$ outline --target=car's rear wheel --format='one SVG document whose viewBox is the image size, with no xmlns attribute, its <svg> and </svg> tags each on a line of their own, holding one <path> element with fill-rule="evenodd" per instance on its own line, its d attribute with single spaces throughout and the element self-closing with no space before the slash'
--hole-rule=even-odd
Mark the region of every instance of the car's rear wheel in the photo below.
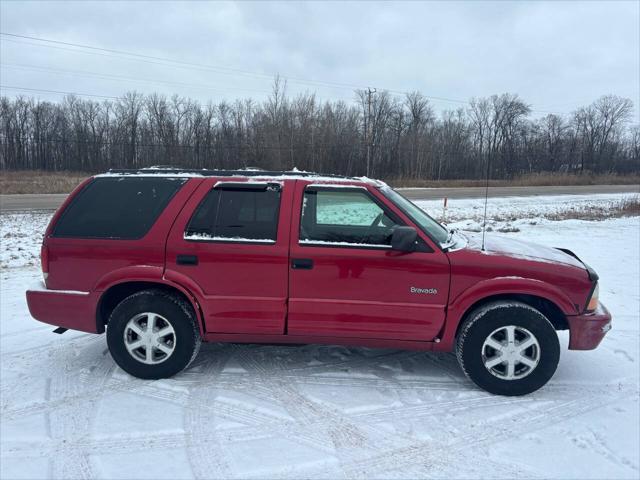
<svg viewBox="0 0 640 480">
<path fill-rule="evenodd" d="M 540 388 L 548 382 L 555 372 L 559 361 L 560 349 L 557 334 L 549 321 L 541 312 L 526 304 L 520 302 L 502 301 L 484 305 L 469 314 L 461 327 L 457 340 L 457 358 L 464 372 L 475 384 L 491 393 L 512 396 L 528 394 Z"/>
<path fill-rule="evenodd" d="M 186 368 L 196 356 L 200 347 L 201 339 L 194 312 L 190 304 L 177 295 L 156 289 L 138 292 L 126 298 L 116 306 L 109 318 L 107 326 L 107 343 L 112 356 L 117 364 L 128 373 L 137 377 L 147 379 L 167 378 Z"/>
</svg>

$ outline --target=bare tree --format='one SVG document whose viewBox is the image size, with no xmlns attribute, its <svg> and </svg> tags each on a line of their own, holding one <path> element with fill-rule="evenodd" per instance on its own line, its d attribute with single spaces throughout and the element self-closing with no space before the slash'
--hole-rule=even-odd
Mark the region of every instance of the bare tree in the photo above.
<svg viewBox="0 0 640 480">
<path fill-rule="evenodd" d="M 356 91 L 356 104 L 340 102 L 319 102 L 313 94 L 302 94 L 290 100 L 286 95 L 286 82 L 276 77 L 270 98 L 260 104 L 249 99 L 202 104 L 185 97 L 128 93 L 118 100 L 98 102 L 71 96 L 60 102 L 37 101 L 26 97 L 0 98 L 0 169 L 29 169 L 98 171 L 113 167 L 138 167 L 162 164 L 172 164 L 196 168 L 233 168 L 252 166 L 274 169 L 298 168 L 351 175 L 366 174 L 366 146 L 369 150 L 370 168 L 374 175 L 385 178 L 483 178 L 490 163 L 492 178 L 506 178 L 529 172 L 610 171 L 624 173 L 639 171 L 640 134 L 637 127 L 629 128 L 632 103 L 627 99 L 607 95 L 565 117 L 553 114 L 532 120 L 530 107 L 516 95 L 504 94 L 470 100 L 468 108 L 445 112 L 437 119 L 427 98 L 415 91 L 400 98 L 385 91 Z"/>
</svg>

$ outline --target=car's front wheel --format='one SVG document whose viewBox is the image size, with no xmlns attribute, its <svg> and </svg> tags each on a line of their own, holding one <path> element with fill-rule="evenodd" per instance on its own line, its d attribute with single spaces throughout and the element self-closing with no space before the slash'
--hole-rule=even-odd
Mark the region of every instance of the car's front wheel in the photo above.
<svg viewBox="0 0 640 480">
<path fill-rule="evenodd" d="M 461 327 L 457 340 L 457 358 L 464 372 L 475 384 L 491 393 L 512 396 L 528 394 L 540 388 L 548 382 L 555 372 L 559 361 L 560 349 L 557 334 L 548 319 L 539 311 L 524 303 L 507 301 L 491 303 L 483 306 L 469 314 Z"/>
<path fill-rule="evenodd" d="M 136 293 L 126 298 L 116 306 L 109 318 L 107 326 L 107 341 L 110 352 L 116 363 L 125 371 L 134 376 L 145 379 L 167 378 L 179 372 L 188 366 L 198 353 L 201 343 L 201 339 L 194 312 L 190 304 L 177 295 L 160 290 L 144 290 Z"/>
</svg>

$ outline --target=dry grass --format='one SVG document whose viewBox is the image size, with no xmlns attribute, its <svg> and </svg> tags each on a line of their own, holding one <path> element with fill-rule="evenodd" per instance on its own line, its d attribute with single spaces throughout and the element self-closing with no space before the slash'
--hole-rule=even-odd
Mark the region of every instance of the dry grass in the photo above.
<svg viewBox="0 0 640 480">
<path fill-rule="evenodd" d="M 616 207 L 617 211 L 620 212 L 621 216 L 640 216 L 640 195 L 636 195 L 636 196 L 625 198 L 621 200 Z"/>
<path fill-rule="evenodd" d="M 615 218 L 633 216 L 640 216 L 640 195 L 634 195 L 636 196 L 626 197 L 616 202 L 609 207 L 597 206 L 593 206 L 578 208 L 574 208 L 561 212 L 546 216 L 551 220 L 566 220 L 570 219 L 587 220 L 604 220 L 608 218 Z"/>
<path fill-rule="evenodd" d="M 81 172 L 13 171 L 0 172 L 0 192 L 4 194 L 45 193 L 68 193 L 84 179 L 92 174 Z M 556 186 L 579 185 L 605 185 L 609 184 L 630 185 L 640 184 L 640 175 L 636 174 L 623 175 L 605 174 L 596 175 L 592 174 L 577 175 L 544 173 L 524 176 L 509 180 L 494 180 L 490 181 L 490 186 Z M 417 188 L 422 187 L 481 187 L 485 185 L 485 181 L 468 179 L 452 180 L 422 180 L 402 178 L 388 179 L 388 183 L 395 187 Z"/>
<path fill-rule="evenodd" d="M 64 193 L 70 193 L 77 185 L 91 174 L 80 172 L 57 172 L 35 171 L 5 171 L 0 173 L 0 192 L 3 194 L 41 194 Z"/>
<path fill-rule="evenodd" d="M 488 216 L 488 222 L 487 231 L 497 231 L 503 233 L 509 233 L 521 231 L 519 227 L 513 223 L 524 220 L 530 225 L 535 225 L 540 218 L 553 221 L 574 220 L 602 221 L 610 218 L 631 217 L 640 217 L 640 195 L 624 196 L 618 200 L 585 205 L 580 203 L 573 205 L 569 204 L 557 211 L 539 211 L 535 209 L 528 212 L 495 213 Z M 483 219 L 481 215 L 476 214 L 469 217 L 466 213 L 452 211 L 444 222 L 449 224 L 458 222 L 473 221 L 477 225 L 468 225 L 462 228 L 468 231 L 480 232 Z"/>
<path fill-rule="evenodd" d="M 490 186 L 560 186 L 583 185 L 633 185 L 640 184 L 640 174 L 619 175 L 615 174 L 586 174 L 578 175 L 568 174 L 540 173 L 522 176 L 507 180 L 490 180 Z M 414 188 L 451 187 L 484 187 L 486 182 L 483 180 L 467 179 L 451 180 L 429 180 L 400 178 L 388 179 L 388 183 L 394 187 Z"/>
</svg>

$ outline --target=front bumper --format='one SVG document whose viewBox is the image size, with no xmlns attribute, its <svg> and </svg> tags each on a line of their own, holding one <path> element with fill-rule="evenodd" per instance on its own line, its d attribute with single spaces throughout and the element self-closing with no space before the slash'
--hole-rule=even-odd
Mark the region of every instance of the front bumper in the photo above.
<svg viewBox="0 0 640 480">
<path fill-rule="evenodd" d="M 570 333 L 569 349 L 574 350 L 588 350 L 595 349 L 600 343 L 606 334 L 611 328 L 611 322 L 612 318 L 610 313 L 603 304 L 599 303 L 598 308 L 592 313 L 574 316 L 567 316 Z"/>
<path fill-rule="evenodd" d="M 95 293 L 85 292 L 53 290 L 47 289 L 43 282 L 39 282 L 26 291 L 27 304 L 32 317 L 39 321 L 59 327 L 93 333 L 98 333 L 96 322 L 96 302 Z"/>
</svg>

